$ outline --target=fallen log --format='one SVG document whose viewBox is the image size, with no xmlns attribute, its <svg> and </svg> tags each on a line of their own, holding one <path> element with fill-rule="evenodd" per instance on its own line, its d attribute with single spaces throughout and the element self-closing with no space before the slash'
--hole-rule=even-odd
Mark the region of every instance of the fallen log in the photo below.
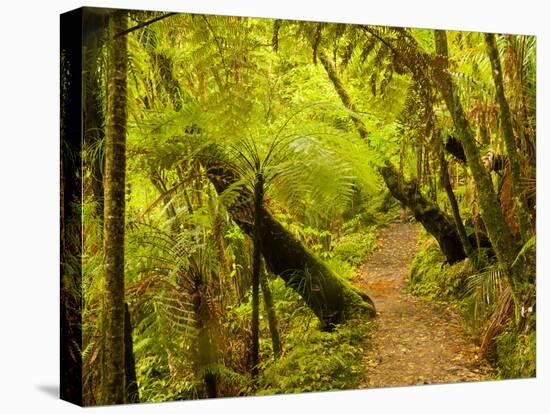
<svg viewBox="0 0 550 414">
<path fill-rule="evenodd" d="M 385 166 L 378 168 L 387 186 L 393 196 L 412 211 L 417 221 L 419 221 L 430 234 L 435 237 L 439 245 L 449 264 L 452 264 L 467 258 L 455 225 L 450 217 L 446 214 L 434 203 L 426 199 L 421 193 L 416 182 L 413 181 L 409 182 L 400 177 L 394 166 L 387 160 Z"/>
<path fill-rule="evenodd" d="M 332 271 L 321 260 L 316 257 L 289 231 L 276 220 L 266 208 L 261 208 L 261 234 L 263 247 L 262 251 L 268 270 L 282 278 L 288 286 L 297 292 L 319 319 L 323 329 L 330 329 L 335 325 L 343 322 L 358 314 L 364 314 L 370 317 L 375 317 L 375 308 L 371 299 Z M 222 193 L 238 180 L 237 174 L 219 153 L 214 156 L 211 147 L 207 155 L 201 158 L 201 163 L 218 194 Z M 228 208 L 232 218 L 247 235 L 253 236 L 253 195 L 245 188 L 241 187 L 236 201 Z"/>
</svg>

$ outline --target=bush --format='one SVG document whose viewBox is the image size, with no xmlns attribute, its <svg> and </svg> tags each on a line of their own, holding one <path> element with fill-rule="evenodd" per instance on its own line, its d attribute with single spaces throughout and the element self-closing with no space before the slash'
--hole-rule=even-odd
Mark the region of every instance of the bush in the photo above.
<svg viewBox="0 0 550 414">
<path fill-rule="evenodd" d="M 343 260 L 339 257 L 333 257 L 323 260 L 329 268 L 335 273 L 341 277 L 349 281 L 354 277 L 355 271 L 354 267 L 347 261 Z"/>
<path fill-rule="evenodd" d="M 526 378 L 535 377 L 536 373 L 536 330 L 531 330 L 528 334 L 522 333 L 518 333 L 510 326 L 505 332 L 498 337 L 496 341 L 497 365 L 500 370 L 500 375 L 504 378 Z"/>
<path fill-rule="evenodd" d="M 443 272 L 445 272 L 444 257 L 434 240 L 430 238 L 423 245 L 415 257 L 412 264 L 410 277 L 409 290 L 415 295 L 429 299 L 440 298 L 442 291 L 441 280 Z"/>
<path fill-rule="evenodd" d="M 364 260 L 366 256 L 374 250 L 375 246 L 376 235 L 374 230 L 370 229 L 368 231 L 361 233 L 354 233 L 340 237 L 337 242 L 336 242 L 332 252 L 334 257 L 346 262 L 355 267 L 361 264 Z"/>
<path fill-rule="evenodd" d="M 286 351 L 279 360 L 270 359 L 263 363 L 260 370 L 261 374 L 259 381 L 262 394 L 299 393 L 303 392 L 336 390 L 357 388 L 363 378 L 364 371 L 362 358 L 367 334 L 370 326 L 368 322 L 357 320 L 338 327 L 332 332 L 315 331 L 308 336 L 289 334 L 286 339 Z"/>
<path fill-rule="evenodd" d="M 454 302 L 463 298 L 466 286 L 467 277 L 475 271 L 468 259 L 462 261 L 450 266 L 445 263 L 445 258 L 434 239 L 429 239 L 425 243 L 413 261 L 411 272 L 409 288 L 412 294 L 429 299 L 436 299 Z"/>
</svg>

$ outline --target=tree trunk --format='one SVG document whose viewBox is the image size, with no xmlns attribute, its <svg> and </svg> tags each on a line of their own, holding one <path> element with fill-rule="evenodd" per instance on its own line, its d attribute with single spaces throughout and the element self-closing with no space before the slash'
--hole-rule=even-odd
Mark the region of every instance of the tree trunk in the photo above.
<svg viewBox="0 0 550 414">
<path fill-rule="evenodd" d="M 507 227 L 503 213 L 500 207 L 489 175 L 482 165 L 480 154 L 476 144 L 474 136 L 459 98 L 454 89 L 454 85 L 447 71 L 441 71 L 438 86 L 453 120 L 456 129 L 461 139 L 467 162 L 473 175 L 481 209 L 481 215 L 496 256 L 509 278 L 512 288 L 516 294 L 519 290 L 519 274 L 511 267 L 517 255 L 519 249 L 511 233 Z M 445 31 L 435 30 L 436 53 L 444 59 L 444 66 L 448 67 L 448 53 L 447 40 Z"/>
<path fill-rule="evenodd" d="M 327 74 L 339 96 L 344 106 L 354 114 L 351 117 L 358 132 L 361 138 L 369 142 L 367 137 L 368 133 L 363 121 L 358 116 L 359 112 L 353 100 L 345 88 L 337 72 L 333 62 L 329 56 L 325 53 L 321 53 L 320 58 L 321 62 Z"/>
<path fill-rule="evenodd" d="M 387 163 L 387 167 L 380 170 L 383 174 L 386 183 L 392 195 L 412 210 L 417 220 L 421 222 L 428 232 L 434 236 L 438 242 L 449 263 L 453 263 L 462 260 L 465 256 L 464 250 L 461 246 L 460 237 L 458 231 L 453 231 L 448 218 L 437 206 L 424 198 L 417 189 L 416 185 L 409 184 L 404 187 L 400 185 L 399 174 Z M 327 55 L 322 54 L 321 61 L 339 96 L 344 106 L 350 111 L 357 112 L 355 105 L 337 73 L 333 63 Z M 360 119 L 353 117 L 356 128 L 360 136 L 368 142 L 366 128 Z M 417 149 L 417 172 L 418 180 L 421 180 L 422 172 L 422 149 L 420 145 Z M 407 195 L 408 190 L 404 191 L 407 186 L 413 191 Z"/>
<path fill-rule="evenodd" d="M 262 226 L 261 215 L 264 193 L 264 179 L 261 173 L 257 173 L 254 188 L 254 227 L 253 242 L 254 246 L 253 257 L 252 288 L 252 350 L 251 361 L 252 367 L 251 371 L 253 379 L 257 376 L 258 372 L 257 366 L 259 362 L 259 288 L 261 272 L 262 238 Z"/>
<path fill-rule="evenodd" d="M 263 295 L 264 310 L 267 316 L 268 323 L 272 341 L 272 346 L 275 357 L 279 357 L 282 351 L 282 348 L 279 333 L 277 319 L 272 296 L 271 291 L 267 277 L 267 273 L 264 272 L 260 280 L 261 287 Z"/>
<path fill-rule="evenodd" d="M 278 275 L 285 281 L 288 286 L 300 294 L 311 310 L 315 313 L 324 329 L 329 329 L 335 324 L 341 323 L 360 311 L 372 317 L 375 315 L 374 305 L 369 297 L 355 288 L 331 271 L 323 262 L 318 259 L 278 222 L 271 215 L 263 206 L 260 210 L 262 224 L 261 229 L 262 251 L 267 267 L 271 273 Z M 219 195 L 238 180 L 237 176 L 216 148 L 209 148 L 201 160 L 209 178 Z M 241 189 L 239 199 L 230 210 L 231 216 L 244 232 L 253 237 L 254 233 L 253 218 L 253 195 Z"/>
<path fill-rule="evenodd" d="M 512 120 L 508 103 L 505 95 L 502 70 L 499 54 L 494 34 L 490 33 L 484 33 L 488 53 L 491 63 L 493 80 L 495 85 L 497 101 L 500 108 L 500 116 L 504 139 L 509 159 L 511 173 L 513 197 L 516 208 L 517 215 L 522 244 L 527 241 L 529 228 L 528 214 L 523 194 L 521 190 L 520 163 L 519 163 L 515 136 L 513 131 Z"/>
<path fill-rule="evenodd" d="M 126 401 L 129 403 L 138 403 L 140 402 L 138 385 L 135 367 L 135 359 L 133 351 L 133 340 L 131 320 L 131 316 L 128 304 L 125 302 L 125 317 L 124 332 L 125 354 L 125 369 L 126 391 Z"/>
<path fill-rule="evenodd" d="M 384 180 L 392 195 L 410 209 L 416 218 L 432 236 L 436 238 L 443 253 L 446 257 L 448 262 L 452 264 L 462 260 L 466 257 L 461 241 L 456 228 L 451 221 L 451 219 L 432 202 L 426 199 L 421 193 L 416 182 L 407 182 L 402 178 L 400 178 L 398 173 L 394 166 L 387 160 L 386 165 L 379 170 Z"/>
<path fill-rule="evenodd" d="M 107 83 L 108 91 L 108 104 L 105 142 L 105 186 L 104 209 L 104 238 L 105 310 L 106 315 L 105 338 L 104 397 L 103 404 L 124 404 L 126 391 L 125 385 L 124 328 L 125 311 L 124 290 L 124 250 L 125 214 L 126 125 L 127 115 L 126 105 L 127 41 L 126 36 L 121 36 L 112 41 L 109 50 L 109 66 Z M 112 34 L 121 32 L 127 28 L 127 17 L 125 12 L 114 12 L 111 17 L 110 28 Z"/>
<path fill-rule="evenodd" d="M 474 250 L 467 236 L 464 225 L 462 221 L 458 204 L 450 182 L 448 171 L 448 165 L 443 152 L 441 150 L 440 155 L 441 181 L 447 195 L 450 204 L 458 235 L 462 244 L 464 251 L 469 258 L 475 263 L 475 257 Z"/>
<path fill-rule="evenodd" d="M 208 288 L 202 269 L 194 262 L 192 275 L 193 283 L 191 293 L 196 333 L 196 343 L 194 348 L 195 358 L 195 372 L 199 374 L 204 382 L 207 398 L 217 398 L 217 374 L 211 369 L 218 363 L 216 333 L 216 320 L 209 303 L 212 297 L 208 292 Z"/>
</svg>

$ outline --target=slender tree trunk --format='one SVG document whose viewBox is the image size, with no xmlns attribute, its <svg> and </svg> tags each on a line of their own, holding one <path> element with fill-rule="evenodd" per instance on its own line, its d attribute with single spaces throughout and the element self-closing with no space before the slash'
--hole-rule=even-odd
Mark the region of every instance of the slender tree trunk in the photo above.
<svg viewBox="0 0 550 414">
<path fill-rule="evenodd" d="M 127 41 L 126 36 L 120 36 L 109 45 L 109 63 L 107 84 L 108 90 L 108 103 L 105 146 L 104 248 L 105 300 L 106 323 L 105 330 L 105 348 L 104 388 L 103 404 L 124 404 L 126 391 L 125 382 L 124 322 L 125 316 L 124 285 L 124 256 L 125 210 L 126 127 L 127 113 L 126 105 Z M 127 15 L 123 12 L 114 12 L 111 17 L 110 28 L 112 34 L 121 32 L 127 28 Z"/>
<path fill-rule="evenodd" d="M 455 89 L 452 80 L 446 71 L 442 71 L 439 81 L 439 88 L 444 100 L 453 120 L 456 129 L 461 139 L 467 162 L 473 175 L 481 209 L 481 214 L 494 250 L 499 261 L 509 278 L 512 288 L 516 294 L 519 290 L 518 284 L 520 275 L 516 273 L 512 266 L 519 249 L 513 237 L 506 224 L 504 216 L 499 204 L 489 175 L 482 165 L 481 158 L 470 125 Z M 446 31 L 435 30 L 436 53 L 444 59 L 444 65 L 448 66 L 448 51 Z"/>
<path fill-rule="evenodd" d="M 275 19 L 273 23 L 272 45 L 272 47 L 275 53 L 278 53 L 279 45 L 279 33 L 282 20 L 280 19 Z"/>
<path fill-rule="evenodd" d="M 267 273 L 265 271 L 260 279 L 261 288 L 263 295 L 263 299 L 264 309 L 266 313 L 270 332 L 272 341 L 272 346 L 275 357 L 279 357 L 282 351 L 282 348 L 279 333 L 277 319 L 272 296 L 271 291 L 267 277 Z"/>
<path fill-rule="evenodd" d="M 253 241 L 254 245 L 253 258 L 252 289 L 252 354 L 251 359 L 252 367 L 251 371 L 253 379 L 257 376 L 258 372 L 257 366 L 259 362 L 259 289 L 261 273 L 262 236 L 262 218 L 261 214 L 263 201 L 264 189 L 264 179 L 261 173 L 257 173 L 254 189 L 254 232 Z"/>
<path fill-rule="evenodd" d="M 474 250 L 466 233 L 462 220 L 458 204 L 450 182 L 448 171 L 448 165 L 442 150 L 440 152 L 440 159 L 441 177 L 442 185 L 447 195 L 451 208 L 456 227 L 457 232 L 462 243 L 464 251 L 469 258 L 475 263 L 475 255 Z"/>
<path fill-rule="evenodd" d="M 510 166 L 512 182 L 512 189 L 521 238 L 522 244 L 528 239 L 529 223 L 527 210 L 523 194 L 521 190 L 520 173 L 520 166 L 517 149 L 515 136 L 513 131 L 512 120 L 509 105 L 505 95 L 502 69 L 497 45 L 495 35 L 491 33 L 484 33 L 488 53 L 491 63 L 493 80 L 495 85 L 497 101 L 500 108 L 500 117 L 503 135 L 508 155 Z"/>
<path fill-rule="evenodd" d="M 125 320 L 124 331 L 125 353 L 125 369 L 126 391 L 126 401 L 129 403 L 139 403 L 140 401 L 135 365 L 135 359 L 133 351 L 133 340 L 131 320 L 131 316 L 128 304 L 125 302 Z"/>
<path fill-rule="evenodd" d="M 217 398 L 217 377 L 216 373 L 212 371 L 212 366 L 218 363 L 217 348 L 217 344 L 215 338 L 215 320 L 208 300 L 209 296 L 206 283 L 200 267 L 193 260 L 193 266 L 194 270 L 192 274 L 193 283 L 191 293 L 195 324 L 195 328 L 197 333 L 195 348 L 195 372 L 200 373 L 206 389 L 206 396 L 209 398 Z"/>
<path fill-rule="evenodd" d="M 320 58 L 321 62 L 327 74 L 339 96 L 343 104 L 349 111 L 353 113 L 352 120 L 361 138 L 368 142 L 368 133 L 366 127 L 363 122 L 358 116 L 359 112 L 353 100 L 347 91 L 342 81 L 339 76 L 332 60 L 326 53 L 321 53 Z"/>
</svg>

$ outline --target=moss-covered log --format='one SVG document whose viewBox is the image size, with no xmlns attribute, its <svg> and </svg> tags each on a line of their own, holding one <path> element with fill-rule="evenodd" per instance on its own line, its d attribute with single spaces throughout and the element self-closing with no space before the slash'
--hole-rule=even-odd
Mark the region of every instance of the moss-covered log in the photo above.
<svg viewBox="0 0 550 414">
<path fill-rule="evenodd" d="M 327 329 L 350 318 L 353 314 L 362 313 L 371 316 L 375 316 L 375 309 L 372 300 L 332 271 L 274 218 L 266 208 L 261 208 L 261 236 L 263 247 L 262 251 L 267 267 L 270 272 L 279 276 L 286 282 L 287 286 L 299 293 L 309 307 L 320 320 L 323 328 Z M 206 170 L 209 177 L 219 195 L 237 181 L 236 175 L 229 165 L 209 150 L 209 154 L 202 159 L 202 163 Z M 229 210 L 233 219 L 245 233 L 252 237 L 254 233 L 253 218 L 253 196 L 241 187 L 238 199 Z"/>
<path fill-rule="evenodd" d="M 387 160 L 385 166 L 380 168 L 380 172 L 386 184 L 392 195 L 410 209 L 413 213 L 415 217 L 424 227 L 428 232 L 436 238 L 442 251 L 450 264 L 463 260 L 466 256 L 459 236 L 452 220 L 435 204 L 426 199 L 421 193 L 416 182 L 408 182 L 401 178 L 393 165 Z"/>
</svg>

